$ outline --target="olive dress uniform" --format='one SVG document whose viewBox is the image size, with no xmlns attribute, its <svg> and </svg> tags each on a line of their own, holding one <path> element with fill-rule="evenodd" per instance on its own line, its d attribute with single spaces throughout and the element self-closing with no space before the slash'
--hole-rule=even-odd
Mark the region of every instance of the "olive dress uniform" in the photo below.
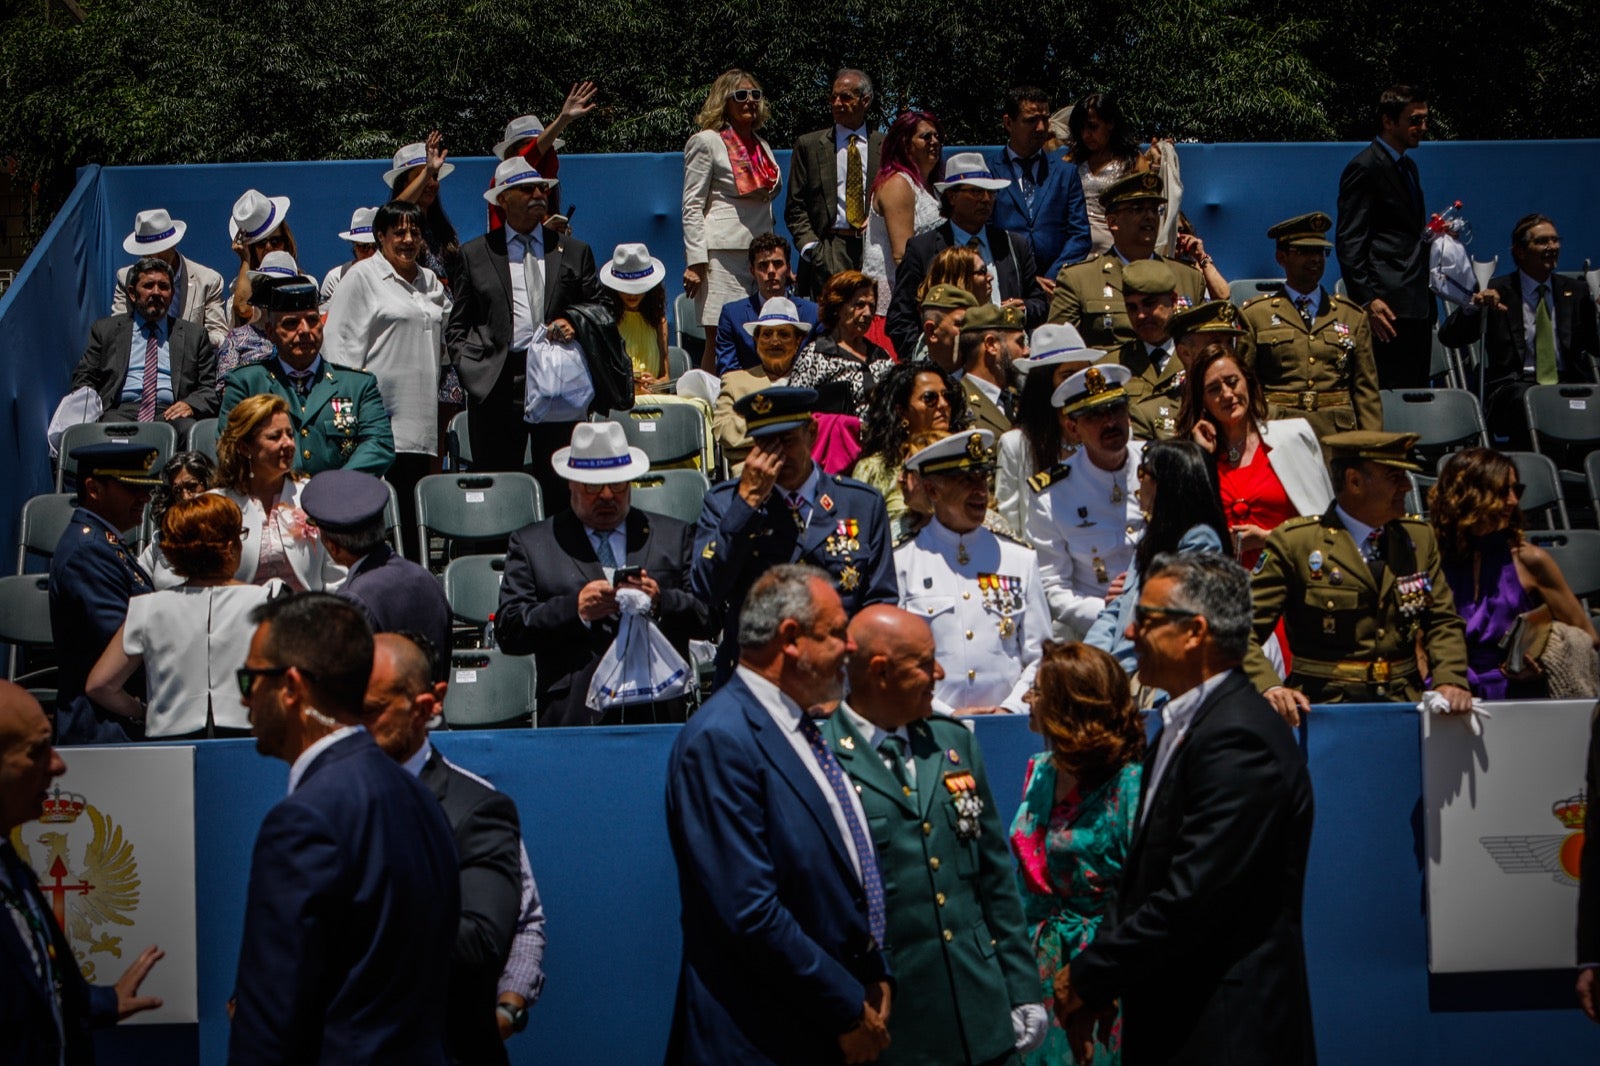
<svg viewBox="0 0 1600 1066">
<path fill-rule="evenodd" d="M 1467 687 L 1465 630 L 1443 573 L 1436 537 L 1428 522 L 1410 517 L 1390 522 L 1385 528 L 1381 575 L 1376 578 L 1334 506 L 1322 515 L 1290 519 L 1272 532 L 1252 575 L 1253 637 L 1244 668 L 1260 692 L 1283 683 L 1260 649 L 1282 617 L 1293 660 L 1287 686 L 1300 689 L 1313 703 L 1417 701 L 1424 691 L 1414 652 L 1418 631 L 1431 669 L 1431 684 Z"/>
<path fill-rule="evenodd" d="M 1383 413 L 1367 312 L 1349 300 L 1319 288 L 1318 302 L 1309 325 L 1285 290 L 1280 290 L 1248 301 L 1240 313 L 1248 331 L 1239 343 L 1239 356 L 1253 369 L 1265 393 L 1272 418 L 1305 418 L 1320 436 L 1356 429 L 1381 430 Z"/>
<path fill-rule="evenodd" d="M 1158 370 L 1154 352 L 1141 340 L 1136 339 L 1121 346 L 1115 354 L 1118 363 L 1128 369 L 1132 375 L 1125 387 L 1128 393 L 1133 437 L 1144 441 L 1169 439 L 1174 436 L 1182 400 L 1185 372 L 1182 362 L 1175 353 L 1167 352 Z"/>
<path fill-rule="evenodd" d="M 1067 323 L 1076 326 L 1088 346 L 1110 350 L 1136 338 L 1125 306 L 1122 284 L 1123 259 L 1114 248 L 1100 256 L 1065 268 L 1058 276 L 1048 318 L 1050 323 Z M 1206 300 L 1206 287 L 1202 271 L 1186 263 L 1154 254 L 1153 258 L 1166 264 L 1176 277 L 1177 306 L 1179 310 L 1197 305 Z"/>
<path fill-rule="evenodd" d="M 335 469 L 350 469 L 382 477 L 396 456 L 391 426 L 375 377 L 371 373 L 334 364 L 321 357 L 313 366 L 314 376 L 306 394 L 302 396 L 279 359 L 275 358 L 235 369 L 228 375 L 219 420 L 219 432 L 224 429 L 233 406 L 248 396 L 263 394 L 279 395 L 287 402 L 296 443 L 295 468 L 309 474 Z"/>
<path fill-rule="evenodd" d="M 868 736 L 882 738 L 882 732 L 852 712 L 832 714 L 821 728 L 838 763 L 855 783 L 866 814 L 884 890 L 887 946 L 898 988 L 889 1023 L 891 1044 L 879 1063 L 924 1064 L 1009 1062 L 1016 1040 L 1011 1014 L 1013 1008 L 1038 1002 L 1037 964 L 1027 937 L 1005 833 L 987 781 L 980 749 L 972 733 L 957 720 L 938 714 L 906 726 L 906 784 L 898 780 Z"/>
</svg>

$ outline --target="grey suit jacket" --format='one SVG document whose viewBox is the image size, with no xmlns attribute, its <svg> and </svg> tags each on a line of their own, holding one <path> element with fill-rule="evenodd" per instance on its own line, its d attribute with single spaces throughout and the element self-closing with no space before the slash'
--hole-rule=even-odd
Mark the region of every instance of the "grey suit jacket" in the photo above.
<svg viewBox="0 0 1600 1066">
<path fill-rule="evenodd" d="M 229 328 L 224 305 L 224 282 L 221 274 L 184 256 L 180 256 L 185 283 L 183 292 L 174 294 L 174 307 L 178 317 L 204 327 L 215 345 L 220 345 L 226 336 Z M 111 309 L 113 315 L 127 312 L 129 307 L 125 285 L 130 265 L 117 271 L 117 282 Z"/>
<path fill-rule="evenodd" d="M 830 239 L 838 208 L 835 126 L 831 125 L 824 129 L 806 133 L 797 139 L 792 153 L 784 216 L 797 250 L 813 242 L 820 242 L 813 256 L 823 277 L 845 269 L 859 269 L 859 262 L 851 262 L 840 244 Z M 868 190 L 880 166 L 880 152 L 884 134 L 880 131 L 870 131 L 864 178 Z"/>
<path fill-rule="evenodd" d="M 188 403 L 197 419 L 215 416 L 218 409 L 215 351 L 210 338 L 203 327 L 179 318 L 171 318 L 169 339 L 173 396 L 175 400 Z M 92 387 L 98 393 L 106 410 L 118 406 L 128 373 L 133 329 L 132 314 L 126 313 L 99 319 L 92 325 L 88 345 L 73 373 L 69 388 Z"/>
</svg>

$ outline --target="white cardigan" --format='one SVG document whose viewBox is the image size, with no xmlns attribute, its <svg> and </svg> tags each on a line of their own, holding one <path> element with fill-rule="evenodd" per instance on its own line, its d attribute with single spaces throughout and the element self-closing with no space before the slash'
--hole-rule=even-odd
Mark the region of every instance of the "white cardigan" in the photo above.
<svg viewBox="0 0 1600 1066">
<path fill-rule="evenodd" d="M 298 535 L 293 530 L 302 527 L 305 518 L 297 502 L 306 482 L 286 478 L 275 510 L 285 555 L 293 571 L 307 590 L 333 592 L 342 584 L 347 570 L 331 559 L 319 537 Z M 263 528 L 268 516 L 256 498 L 225 489 L 213 489 L 212 492 L 225 496 L 240 507 L 247 536 L 242 543 L 241 560 L 235 578 L 253 584 L 260 561 Z"/>
<path fill-rule="evenodd" d="M 1334 491 L 1320 445 L 1309 422 L 1303 419 L 1293 418 L 1263 422 L 1261 428 L 1262 441 L 1269 447 L 1268 458 L 1269 464 L 1283 486 L 1289 499 L 1301 516 L 1321 516 L 1333 501 Z"/>
<path fill-rule="evenodd" d="M 682 202 L 682 224 L 687 265 L 709 262 L 709 249 L 734 250 L 747 248 L 754 237 L 775 230 L 772 203 L 782 189 L 782 178 L 769 195 L 739 196 L 728 151 L 719 130 L 702 130 L 688 139 L 684 151 L 684 178 Z M 760 147 L 776 163 L 769 144 L 757 136 Z"/>
</svg>

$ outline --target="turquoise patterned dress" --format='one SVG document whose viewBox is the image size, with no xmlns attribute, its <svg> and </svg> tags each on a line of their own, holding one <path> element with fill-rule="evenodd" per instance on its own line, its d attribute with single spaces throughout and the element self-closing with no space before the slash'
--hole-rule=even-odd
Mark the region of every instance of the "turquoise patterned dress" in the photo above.
<svg viewBox="0 0 1600 1066">
<path fill-rule="evenodd" d="M 1010 843 L 1016 859 L 1019 891 L 1039 966 L 1042 1001 L 1051 1015 L 1051 1030 L 1044 1044 L 1024 1060 L 1030 1066 L 1058 1066 L 1073 1063 L 1065 1034 L 1054 1018 L 1053 983 L 1057 971 L 1072 960 L 1093 938 L 1109 908 L 1132 840 L 1140 792 L 1141 766 L 1133 761 L 1085 796 L 1075 787 L 1059 805 L 1055 803 L 1057 772 L 1048 752 L 1031 758 L 1023 801 L 1010 830 Z M 1094 1066 L 1112 1066 L 1120 1062 L 1120 1020 L 1114 1028 L 1109 1045 L 1097 1044 Z"/>
</svg>

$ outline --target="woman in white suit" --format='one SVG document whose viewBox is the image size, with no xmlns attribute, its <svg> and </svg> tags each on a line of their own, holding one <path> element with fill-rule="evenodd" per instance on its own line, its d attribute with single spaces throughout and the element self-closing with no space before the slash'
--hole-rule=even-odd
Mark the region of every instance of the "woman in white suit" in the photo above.
<svg viewBox="0 0 1600 1066">
<path fill-rule="evenodd" d="M 243 516 L 244 534 L 236 578 L 247 583 L 263 584 L 276 577 L 294 591 L 333 591 L 343 582 L 346 570 L 332 560 L 298 502 L 305 478 L 293 469 L 296 443 L 286 400 L 279 396 L 262 394 L 246 398 L 231 410 L 226 429 L 218 441 L 218 487 L 212 491 L 226 496 L 238 506 Z"/>
<path fill-rule="evenodd" d="M 746 71 L 732 69 L 717 77 L 696 120 L 701 129 L 685 143 L 682 217 L 687 267 L 683 276 L 685 293 L 693 300 L 706 335 L 707 370 L 714 355 L 714 340 L 722 304 L 746 297 L 755 287 L 747 252 L 753 237 L 775 230 L 772 204 L 781 189 L 782 176 L 771 148 L 756 132 L 770 116 L 759 82 Z"/>
</svg>

